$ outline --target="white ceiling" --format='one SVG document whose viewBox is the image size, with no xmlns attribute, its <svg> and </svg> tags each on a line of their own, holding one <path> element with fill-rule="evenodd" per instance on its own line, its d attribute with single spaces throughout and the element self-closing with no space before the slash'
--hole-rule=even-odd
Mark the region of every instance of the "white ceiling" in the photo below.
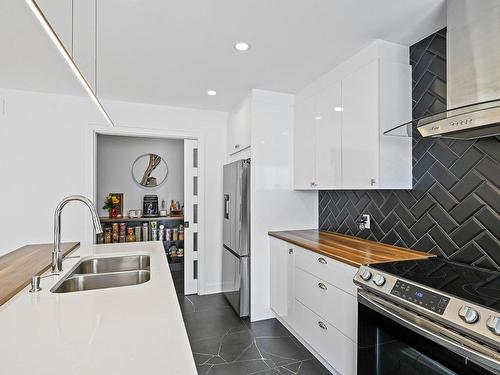
<svg viewBox="0 0 500 375">
<path fill-rule="evenodd" d="M 240 101 L 249 89 L 254 88 L 293 93 L 356 52 L 377 38 L 410 45 L 445 25 L 444 0 L 182 0 L 100 0 L 98 4 L 98 85 L 100 97 L 120 100 L 218 110 L 230 110 Z M 233 43 L 240 40 L 248 41 L 252 48 L 244 54 L 233 50 Z M 39 56 L 45 55 L 38 37 L 31 45 Z M 43 82 L 48 90 L 61 91 L 61 86 Z M 205 94 L 208 89 L 217 90 L 217 96 L 209 97 Z M 10 81 L 0 71 L 0 84 Z M 54 64 L 53 73 L 61 69 L 59 64 Z M 4 2 L 25 2 L 17 0 L 0 0 Z M 0 36 L 2 44 L 9 41 Z M 43 56 L 43 62 L 48 62 L 49 57 Z M 19 67 L 22 62 L 14 59 Z M 7 71 L 12 73 L 13 65 Z"/>
<path fill-rule="evenodd" d="M 85 92 L 72 73 L 24 1 L 18 0 L 0 0 L 0 87 L 6 88 L 86 96 Z"/>
</svg>

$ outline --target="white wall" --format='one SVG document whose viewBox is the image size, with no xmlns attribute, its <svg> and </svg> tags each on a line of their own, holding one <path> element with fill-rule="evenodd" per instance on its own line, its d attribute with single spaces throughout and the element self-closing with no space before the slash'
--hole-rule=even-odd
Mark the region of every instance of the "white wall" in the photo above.
<svg viewBox="0 0 500 375">
<path fill-rule="evenodd" d="M 178 201 L 182 204 L 184 199 L 184 149 L 183 140 L 176 139 L 118 136 L 106 135 L 97 135 L 97 206 L 101 216 L 105 216 L 109 213 L 102 208 L 105 197 L 110 193 L 124 193 L 124 215 L 126 215 L 129 209 L 143 209 L 143 196 L 153 194 L 158 196 L 159 204 L 165 199 L 167 210 L 171 200 Z M 168 168 L 167 180 L 160 186 L 153 188 L 142 187 L 133 180 L 131 170 L 133 164 L 137 157 L 151 153 L 157 154 L 166 161 Z"/>
<path fill-rule="evenodd" d="M 90 196 L 92 192 L 91 157 L 89 139 L 91 124 L 102 124 L 102 128 L 107 128 L 96 109 L 89 99 L 85 98 L 0 89 L 0 97 L 5 99 L 5 114 L 0 110 L 0 171 L 2 178 L 0 186 L 0 206 L 4 214 L 0 216 L 0 255 L 29 243 L 51 242 L 53 238 L 53 211 L 58 201 L 66 195 L 78 193 Z M 137 128 L 170 132 L 181 134 L 187 132 L 199 134 L 201 138 L 200 156 L 204 157 L 204 175 L 199 178 L 206 191 L 206 203 L 203 211 L 205 242 L 203 259 L 200 263 L 200 293 L 216 292 L 220 290 L 222 235 L 222 166 L 226 159 L 227 113 L 183 108 L 110 101 L 104 101 L 116 125 L 115 130 Z M 82 207 L 71 205 L 63 212 L 62 241 L 76 240 L 83 241 L 86 233 L 91 231 L 90 220 Z M 207 273 L 201 268 L 203 261 Z"/>
<path fill-rule="evenodd" d="M 251 321 L 275 317 L 270 308 L 270 274 L 269 231 L 303 229 L 318 229 L 318 196 L 316 191 L 293 191 L 293 161 L 294 95 L 284 94 L 260 90 L 252 90 L 251 134 Z"/>
<path fill-rule="evenodd" d="M 0 217 L 1 234 L 0 239 L 0 254 L 8 252 L 26 244 L 39 243 L 48 243 L 53 241 L 53 216 L 56 205 L 64 196 L 72 194 L 85 194 L 84 151 L 84 141 L 87 122 L 100 121 L 100 116 L 90 99 L 76 97 L 11 90 L 0 89 L 0 95 L 5 101 L 5 111 L 0 113 L 0 175 L 2 176 L 0 186 L 0 206 L 4 213 Z M 62 228 L 63 240 L 83 240 L 83 223 L 90 222 L 90 218 L 82 206 L 70 204 L 63 213 Z"/>
</svg>

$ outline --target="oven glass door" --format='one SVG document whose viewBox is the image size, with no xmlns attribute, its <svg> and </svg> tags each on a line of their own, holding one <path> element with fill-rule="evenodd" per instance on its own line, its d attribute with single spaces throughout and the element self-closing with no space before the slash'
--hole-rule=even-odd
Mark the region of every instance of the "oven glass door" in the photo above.
<svg viewBox="0 0 500 375">
<path fill-rule="evenodd" d="M 467 360 L 462 356 L 413 331 L 383 314 L 361 303 L 358 295 L 358 375 L 457 375 L 467 374 L 473 375 L 486 374 L 490 375 L 495 373 Z"/>
</svg>

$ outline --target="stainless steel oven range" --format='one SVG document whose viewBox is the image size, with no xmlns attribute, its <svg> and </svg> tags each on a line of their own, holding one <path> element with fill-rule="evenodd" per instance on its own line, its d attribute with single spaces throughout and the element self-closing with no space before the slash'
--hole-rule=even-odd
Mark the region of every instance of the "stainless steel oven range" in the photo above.
<svg viewBox="0 0 500 375">
<path fill-rule="evenodd" d="M 360 267 L 353 281 L 360 287 L 358 293 L 358 375 L 423 374 L 427 375 L 478 374 L 500 374 L 500 272 L 492 271 L 435 258 L 423 260 L 392 262 Z"/>
</svg>

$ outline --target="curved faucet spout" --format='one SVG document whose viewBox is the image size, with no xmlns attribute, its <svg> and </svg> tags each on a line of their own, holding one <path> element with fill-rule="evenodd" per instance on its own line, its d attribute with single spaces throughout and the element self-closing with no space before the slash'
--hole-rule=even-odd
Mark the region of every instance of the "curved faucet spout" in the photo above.
<svg viewBox="0 0 500 375">
<path fill-rule="evenodd" d="M 68 203 L 72 201 L 78 201 L 84 203 L 90 210 L 95 233 L 98 234 L 103 232 L 101 224 L 98 216 L 97 211 L 92 201 L 85 197 L 80 195 L 72 195 L 63 199 L 57 206 L 55 210 L 54 219 L 54 249 L 52 255 L 52 272 L 58 272 L 62 271 L 62 254 L 60 249 L 61 237 L 61 216 L 63 209 L 66 205 Z"/>
</svg>

